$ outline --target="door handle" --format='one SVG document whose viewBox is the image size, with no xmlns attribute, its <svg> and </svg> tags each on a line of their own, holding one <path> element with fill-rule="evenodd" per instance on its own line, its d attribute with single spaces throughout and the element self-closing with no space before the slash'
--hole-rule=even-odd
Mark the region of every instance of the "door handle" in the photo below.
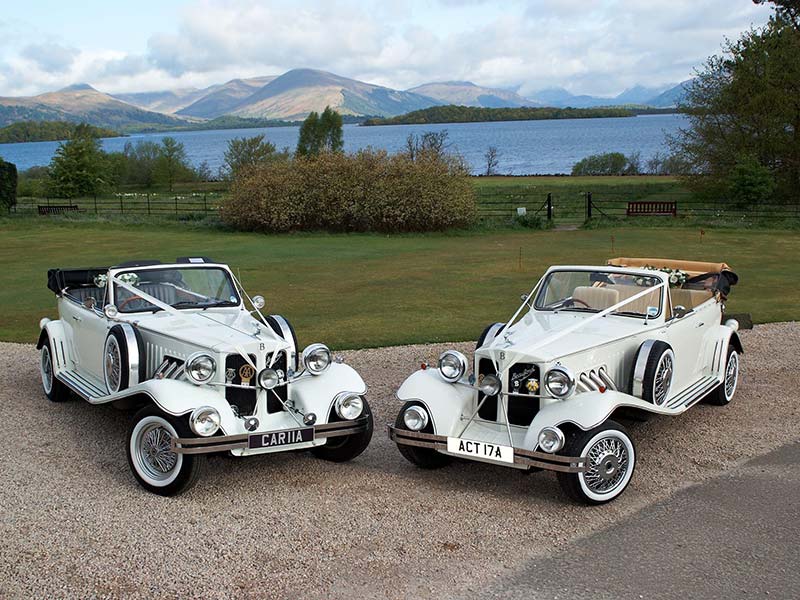
<svg viewBox="0 0 800 600">
<path fill-rule="evenodd" d="M 696 325 L 696 328 L 702 327 L 704 324 L 705 323 L 701 322 Z"/>
<path fill-rule="evenodd" d="M 82 321 L 81 317 L 80 317 L 76 315 L 72 315 L 72 318 L 76 321 Z"/>
</svg>

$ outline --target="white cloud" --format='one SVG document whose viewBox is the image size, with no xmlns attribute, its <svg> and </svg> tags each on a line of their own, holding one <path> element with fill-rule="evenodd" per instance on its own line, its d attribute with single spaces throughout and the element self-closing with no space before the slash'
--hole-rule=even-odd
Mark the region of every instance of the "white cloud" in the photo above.
<svg viewBox="0 0 800 600">
<path fill-rule="evenodd" d="M 84 81 L 106 91 L 140 91 L 174 87 L 203 86 L 237 77 L 277 74 L 294 67 L 318 68 L 392 87 L 405 88 L 434 80 L 468 79 L 480 84 L 516 89 L 524 95 L 546 87 L 565 87 L 574 93 L 615 94 L 635 84 L 656 85 L 683 80 L 710 54 L 717 51 L 725 36 L 734 37 L 748 26 L 765 22 L 770 10 L 747 1 L 713 0 L 503 0 L 441 0 L 432 4 L 419 0 L 401 0 L 395 3 L 310 0 L 289 3 L 272 0 L 194 0 L 183 7 L 176 29 L 142 34 L 140 52 L 122 52 L 114 48 L 81 48 L 62 42 L 22 45 L 22 51 L 0 41 L 0 95 L 36 93 Z"/>
</svg>

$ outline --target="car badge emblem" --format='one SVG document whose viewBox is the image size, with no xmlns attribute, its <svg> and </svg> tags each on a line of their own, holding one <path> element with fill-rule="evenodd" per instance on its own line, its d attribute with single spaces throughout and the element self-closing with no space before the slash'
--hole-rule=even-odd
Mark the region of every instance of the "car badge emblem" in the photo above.
<svg viewBox="0 0 800 600">
<path fill-rule="evenodd" d="M 539 384 L 537 380 L 533 379 L 529 379 L 526 383 L 526 387 L 529 392 L 532 393 L 537 393 L 539 390 Z"/>
<path fill-rule="evenodd" d="M 500 360 L 504 360 L 506 359 L 506 355 L 504 351 L 500 351 L 499 354 L 499 358 Z"/>
<path fill-rule="evenodd" d="M 226 383 L 230 384 L 231 383 L 232 383 L 235 377 L 236 373 L 235 369 L 233 368 L 228 368 L 227 367 L 225 377 L 226 375 Z"/>
<path fill-rule="evenodd" d="M 252 366 L 248 365 L 244 365 L 239 368 L 239 375 L 241 379 L 241 385 L 250 385 L 250 381 L 255 374 L 255 370 Z"/>
<path fill-rule="evenodd" d="M 259 420 L 254 417 L 250 417 L 246 419 L 244 424 L 247 431 L 254 431 L 258 428 L 259 424 Z"/>
</svg>

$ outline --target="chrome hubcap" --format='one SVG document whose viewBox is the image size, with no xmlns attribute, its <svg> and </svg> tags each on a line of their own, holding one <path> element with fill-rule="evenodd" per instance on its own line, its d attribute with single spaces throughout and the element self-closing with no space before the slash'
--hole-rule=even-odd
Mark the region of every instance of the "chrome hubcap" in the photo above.
<svg viewBox="0 0 800 600">
<path fill-rule="evenodd" d="M 724 385 L 725 385 L 725 394 L 727 399 L 729 400 L 733 397 L 738 381 L 738 356 L 735 352 L 730 355 L 726 369 Z"/>
<path fill-rule="evenodd" d="M 614 490 L 623 480 L 629 467 L 628 451 L 625 445 L 621 440 L 614 438 L 602 438 L 593 444 L 589 449 L 587 455 L 588 468 L 584 475 L 585 484 L 593 493 L 605 494 Z"/>
<path fill-rule="evenodd" d="M 144 428 L 140 434 L 138 445 L 140 460 L 140 464 L 150 477 L 157 480 L 163 480 L 169 477 L 177 462 L 179 456 L 171 450 L 172 435 L 163 427 L 155 423 Z"/>
<path fill-rule="evenodd" d="M 105 363 L 105 368 L 106 382 L 109 390 L 113 392 L 119 390 L 121 375 L 121 355 L 119 346 L 115 337 L 111 336 L 106 342 Z"/>
<path fill-rule="evenodd" d="M 673 360 L 671 354 L 664 354 L 658 365 L 654 381 L 653 399 L 655 404 L 661 406 L 665 401 L 670 389 L 673 370 Z"/>
</svg>

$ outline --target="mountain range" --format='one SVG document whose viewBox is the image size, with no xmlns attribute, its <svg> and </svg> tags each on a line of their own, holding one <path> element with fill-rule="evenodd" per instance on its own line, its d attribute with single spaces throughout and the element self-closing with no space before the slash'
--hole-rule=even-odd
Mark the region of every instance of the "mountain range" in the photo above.
<svg viewBox="0 0 800 600">
<path fill-rule="evenodd" d="M 681 98 L 686 82 L 658 88 L 633 87 L 614 97 L 575 95 L 562 88 L 543 89 L 528 99 L 510 90 L 480 86 L 468 81 L 447 81 L 427 83 L 407 90 L 398 90 L 348 78 L 315 69 L 293 69 L 281 75 L 237 79 L 200 89 L 191 88 L 111 95 L 99 91 L 85 83 L 30 97 L 0 97 L 0 126 L 23 120 L 47 120 L 84 121 L 96 126 L 128 131 L 177 128 L 223 116 L 299 121 L 312 111 L 320 111 L 329 105 L 344 115 L 361 116 L 394 116 L 433 106 L 452 104 L 488 108 L 528 106 L 585 107 L 631 105 L 671 107 Z"/>
</svg>

